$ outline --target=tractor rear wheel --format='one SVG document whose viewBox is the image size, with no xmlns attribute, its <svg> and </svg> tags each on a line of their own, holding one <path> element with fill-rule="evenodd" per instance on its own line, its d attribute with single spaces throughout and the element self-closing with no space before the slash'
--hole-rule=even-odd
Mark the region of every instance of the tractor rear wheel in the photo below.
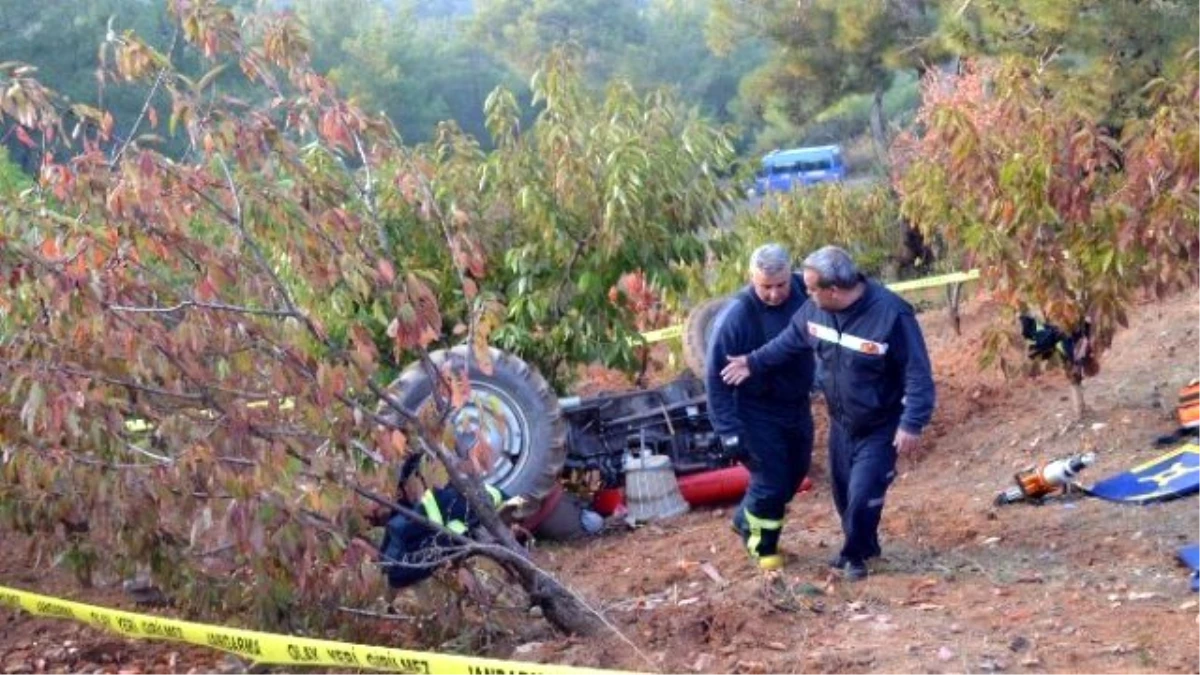
<svg viewBox="0 0 1200 675">
<path fill-rule="evenodd" d="M 685 363 L 697 377 L 703 379 L 706 374 L 707 355 L 712 336 L 712 332 L 717 318 L 729 304 L 733 298 L 729 296 L 706 300 L 691 311 L 684 323 L 683 346 L 683 355 Z"/>
<path fill-rule="evenodd" d="M 493 365 L 492 374 L 485 374 L 469 356 L 466 346 L 434 351 L 429 356 L 437 371 L 431 372 L 422 361 L 408 366 L 388 389 L 408 412 L 418 415 L 434 402 L 434 382 L 446 364 L 459 372 L 469 363 L 470 396 L 466 404 L 449 417 L 460 447 L 473 447 L 482 433 L 492 452 L 492 466 L 483 479 L 513 496 L 522 495 L 538 499 L 545 497 L 556 485 L 566 457 L 567 427 L 557 397 L 543 377 L 520 358 L 494 348 L 489 348 Z"/>
</svg>

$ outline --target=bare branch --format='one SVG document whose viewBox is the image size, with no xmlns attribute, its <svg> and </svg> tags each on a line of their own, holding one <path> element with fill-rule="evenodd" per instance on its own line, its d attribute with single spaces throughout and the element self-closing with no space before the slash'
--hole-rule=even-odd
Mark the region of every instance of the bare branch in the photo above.
<svg viewBox="0 0 1200 675">
<path fill-rule="evenodd" d="M 172 458 L 168 457 L 151 452 L 135 444 L 126 441 L 125 446 L 137 453 L 150 458 L 162 464 L 172 464 L 176 461 Z"/>
<path fill-rule="evenodd" d="M 288 288 L 269 263 L 265 254 L 247 228 L 243 219 L 242 207 L 236 184 L 227 164 L 222 155 L 217 154 L 216 158 L 226 177 L 231 195 L 234 201 L 235 209 L 233 216 L 233 223 L 243 237 L 243 242 L 251 251 L 261 271 L 268 275 L 290 313 L 306 325 L 310 332 L 327 344 L 325 336 L 319 331 L 308 316 L 300 312 L 294 301 Z"/>
<path fill-rule="evenodd" d="M 167 63 L 160 69 L 136 119 L 131 127 L 123 144 L 109 163 L 109 168 L 114 169 L 131 143 L 153 100 L 166 75 L 170 70 L 169 58 L 176 45 L 179 33 L 178 24 L 174 29 L 170 43 L 166 53 Z"/>
<path fill-rule="evenodd" d="M 376 224 L 376 230 L 381 253 L 386 254 L 391 248 L 386 229 L 378 226 L 378 215 L 375 202 L 374 183 L 370 163 L 365 151 L 360 137 L 357 132 L 353 132 L 352 136 L 363 165 L 366 176 L 365 185 L 359 187 L 361 196 L 372 221 Z"/>
<path fill-rule="evenodd" d="M 56 372 L 71 376 L 123 387 L 129 390 L 141 392 L 188 401 L 200 402 L 205 400 L 204 395 L 196 393 L 176 392 L 151 386 L 128 380 L 107 376 L 94 372 L 79 370 L 65 366 L 52 365 L 46 362 L 36 362 L 20 360 L 2 359 L 0 363 L 9 368 L 21 366 L 45 371 Z"/>
<path fill-rule="evenodd" d="M 382 613 L 342 606 L 338 606 L 338 611 L 359 616 L 363 616 L 377 619 L 397 621 L 408 621 L 417 618 L 410 615 Z"/>
<path fill-rule="evenodd" d="M 292 311 L 256 308 L 213 302 L 203 302 L 191 300 L 186 300 L 171 306 L 162 307 L 156 306 L 140 306 L 108 305 L 108 309 L 116 312 L 135 313 L 170 314 L 189 308 L 194 308 L 250 315 L 269 316 L 281 318 L 301 318 Z"/>
</svg>

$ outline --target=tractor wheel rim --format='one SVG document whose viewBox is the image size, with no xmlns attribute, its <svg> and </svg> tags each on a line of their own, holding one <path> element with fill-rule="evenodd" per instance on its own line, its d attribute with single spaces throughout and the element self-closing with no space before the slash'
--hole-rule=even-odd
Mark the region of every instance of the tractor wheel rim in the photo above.
<svg viewBox="0 0 1200 675">
<path fill-rule="evenodd" d="M 527 461 L 526 442 L 528 419 L 512 397 L 505 391 L 488 383 L 475 381 L 471 385 L 472 390 L 467 402 L 452 418 L 456 441 L 459 447 L 468 451 L 474 447 L 480 437 L 486 442 L 492 453 L 492 466 L 483 479 L 494 485 L 501 485 L 520 470 Z"/>
</svg>

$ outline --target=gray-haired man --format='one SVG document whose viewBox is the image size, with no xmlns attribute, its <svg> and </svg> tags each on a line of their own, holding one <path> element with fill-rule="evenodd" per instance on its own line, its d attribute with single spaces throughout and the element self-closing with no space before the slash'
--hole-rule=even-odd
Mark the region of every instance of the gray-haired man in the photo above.
<svg viewBox="0 0 1200 675">
<path fill-rule="evenodd" d="M 809 396 L 812 384 L 814 360 L 811 351 L 805 348 L 778 361 L 778 368 L 769 375 L 745 383 L 729 384 L 722 379 L 720 371 L 730 354 L 745 354 L 764 345 L 787 328 L 789 320 L 806 302 L 803 283 L 792 271 L 791 257 L 779 244 L 767 244 L 754 251 L 750 259 L 750 284 L 740 291 L 715 323 L 709 349 L 706 382 L 711 420 L 726 449 L 737 453 L 746 464 L 751 476 L 747 492 L 734 517 L 734 527 L 742 536 L 749 553 L 763 570 L 779 569 L 784 561 L 777 548 L 786 507 L 805 477 L 810 466 L 813 435 L 813 425 Z"/>
</svg>

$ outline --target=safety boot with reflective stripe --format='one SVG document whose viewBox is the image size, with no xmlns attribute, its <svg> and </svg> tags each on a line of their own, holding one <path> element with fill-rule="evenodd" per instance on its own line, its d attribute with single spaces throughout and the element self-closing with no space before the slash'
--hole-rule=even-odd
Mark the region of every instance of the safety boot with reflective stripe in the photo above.
<svg viewBox="0 0 1200 675">
<path fill-rule="evenodd" d="M 747 526 L 746 546 L 749 554 L 754 558 L 761 569 L 768 571 L 782 569 L 784 562 L 783 556 L 777 550 L 779 538 L 782 526 L 782 520 L 762 518 L 756 516 L 748 510 L 743 511 Z"/>
</svg>

